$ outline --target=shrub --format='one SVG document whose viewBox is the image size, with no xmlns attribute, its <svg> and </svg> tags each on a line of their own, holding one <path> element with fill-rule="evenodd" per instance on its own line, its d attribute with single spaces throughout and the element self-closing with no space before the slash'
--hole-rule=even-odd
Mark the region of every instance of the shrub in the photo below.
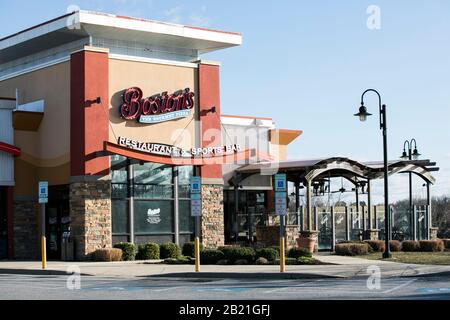
<svg viewBox="0 0 450 320">
<path fill-rule="evenodd" d="M 299 257 L 297 260 L 297 264 L 304 265 L 316 265 L 321 263 L 317 260 L 313 258 L 309 257 Z"/>
<path fill-rule="evenodd" d="M 250 263 L 254 262 L 253 261 L 255 256 L 255 252 L 253 248 L 247 247 L 222 247 L 218 249 L 224 253 L 224 258 L 229 261 L 228 262 L 233 264 L 238 260 L 246 260 Z"/>
<path fill-rule="evenodd" d="M 183 245 L 182 252 L 183 256 L 191 257 L 195 257 L 195 242 L 188 242 Z M 202 244 L 200 242 L 200 253 L 204 249 Z"/>
<path fill-rule="evenodd" d="M 239 259 L 235 261 L 234 264 L 237 265 L 248 265 L 250 263 L 249 260 L 245 259 Z"/>
<path fill-rule="evenodd" d="M 158 244 L 154 243 L 148 243 L 144 244 L 140 244 L 138 247 L 138 251 L 137 256 L 136 255 L 137 260 L 155 260 L 160 259 L 160 248 Z"/>
<path fill-rule="evenodd" d="M 176 259 L 177 258 L 181 255 L 181 250 L 180 246 L 174 243 L 166 243 L 161 245 L 160 246 L 160 257 L 161 259 L 174 258 Z"/>
<path fill-rule="evenodd" d="M 442 240 L 444 244 L 444 246 L 446 250 L 450 250 L 450 239 L 442 239 Z"/>
<path fill-rule="evenodd" d="M 93 252 L 91 256 L 93 261 L 105 262 L 120 261 L 122 260 L 122 250 L 117 248 L 113 248 L 111 249 L 99 249 L 94 252 Z"/>
<path fill-rule="evenodd" d="M 222 251 L 210 249 L 206 249 L 206 250 L 201 251 L 200 256 L 200 260 L 202 264 L 217 264 L 219 261 L 224 259 L 224 255 Z"/>
<path fill-rule="evenodd" d="M 180 256 L 177 258 L 168 258 L 164 260 L 164 263 L 169 264 L 194 264 L 195 262 L 196 261 L 191 259 L 193 258 L 184 256 Z"/>
<path fill-rule="evenodd" d="M 270 246 L 265 249 L 273 249 L 277 251 L 279 256 L 280 252 L 280 246 Z"/>
<path fill-rule="evenodd" d="M 373 252 L 384 252 L 385 250 L 385 242 L 381 240 L 368 240 L 364 242 L 367 243 L 369 245 Z"/>
<path fill-rule="evenodd" d="M 340 243 L 335 246 L 335 251 L 337 255 L 351 256 L 364 255 L 368 254 L 369 252 L 369 245 L 366 243 Z"/>
<path fill-rule="evenodd" d="M 308 249 L 304 248 L 299 248 L 295 247 L 291 249 L 290 248 L 288 255 L 289 258 L 293 258 L 297 259 L 300 257 L 312 257 L 312 254 Z"/>
<path fill-rule="evenodd" d="M 269 263 L 268 259 L 267 259 L 263 257 L 259 257 L 255 262 L 256 265 L 265 265 L 269 264 Z"/>
<path fill-rule="evenodd" d="M 427 252 L 440 252 L 444 251 L 444 244 L 442 240 L 421 240 L 423 241 L 419 241 L 420 251 Z"/>
<path fill-rule="evenodd" d="M 396 240 L 391 240 L 390 239 L 389 244 L 390 251 L 394 252 L 398 252 L 401 251 L 401 245 L 400 241 Z"/>
<path fill-rule="evenodd" d="M 269 261 L 273 261 L 279 258 L 279 252 L 276 250 L 272 248 L 263 248 L 256 251 L 256 258 L 264 258 L 268 260 Z"/>
<path fill-rule="evenodd" d="M 229 263 L 229 261 L 225 259 L 222 259 L 220 260 L 215 264 L 220 265 L 228 265 Z"/>
<path fill-rule="evenodd" d="M 420 249 L 420 245 L 418 241 L 408 240 L 404 241 L 403 241 L 401 245 L 401 250 L 405 252 L 410 252 L 419 251 Z"/>
<path fill-rule="evenodd" d="M 121 249 L 122 251 L 122 260 L 125 261 L 134 261 L 136 256 L 136 247 L 134 244 L 130 243 L 122 242 L 123 243 L 118 243 L 114 245 L 114 248 Z"/>
<path fill-rule="evenodd" d="M 285 265 L 297 265 L 298 263 L 296 258 L 294 258 L 286 257 L 285 260 Z M 280 259 L 276 259 L 273 263 L 275 265 L 279 265 L 280 263 Z"/>
</svg>

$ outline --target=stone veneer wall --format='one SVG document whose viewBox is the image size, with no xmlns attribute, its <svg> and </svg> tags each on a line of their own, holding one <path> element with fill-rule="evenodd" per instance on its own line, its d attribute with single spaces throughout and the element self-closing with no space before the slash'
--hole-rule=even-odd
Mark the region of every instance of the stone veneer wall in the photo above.
<svg viewBox="0 0 450 320">
<path fill-rule="evenodd" d="M 14 218 L 13 222 L 14 238 L 14 259 L 35 260 L 40 259 L 41 254 L 40 251 L 39 217 L 39 204 L 35 201 L 20 201 L 16 200 L 14 203 Z"/>
<path fill-rule="evenodd" d="M 111 201 L 111 182 L 108 180 L 97 180 L 95 181 L 88 181 L 71 183 L 70 188 L 70 206 L 71 228 L 72 237 L 75 244 L 75 256 L 76 260 L 88 260 L 89 254 L 98 249 L 112 247 Z"/>
<path fill-rule="evenodd" d="M 223 185 L 202 185 L 202 207 L 201 228 L 202 242 L 205 248 L 216 248 L 224 245 L 224 218 L 223 195 Z"/>
<path fill-rule="evenodd" d="M 276 246 L 280 245 L 280 226 L 257 226 L 256 232 L 257 242 L 261 247 Z M 297 242 L 296 240 L 299 236 L 299 227 L 296 225 L 289 225 L 285 227 L 285 245 L 287 250 L 292 248 L 297 247 Z"/>
</svg>

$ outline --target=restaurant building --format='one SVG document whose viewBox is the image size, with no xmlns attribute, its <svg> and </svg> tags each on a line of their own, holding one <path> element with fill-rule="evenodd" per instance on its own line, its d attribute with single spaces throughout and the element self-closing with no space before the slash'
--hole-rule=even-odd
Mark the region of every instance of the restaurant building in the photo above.
<svg viewBox="0 0 450 320">
<path fill-rule="evenodd" d="M 98 248 L 110 248 L 116 242 L 175 242 L 181 244 L 192 239 L 197 227 L 205 247 L 221 246 L 236 233 L 231 201 L 236 188 L 229 183 L 237 167 L 263 160 L 286 160 L 287 145 L 300 135 L 302 131 L 277 129 L 272 119 L 224 115 L 220 103 L 220 63 L 202 60 L 201 54 L 241 45 L 241 34 L 84 11 L 65 15 L 0 40 L 0 258 L 35 259 L 40 257 L 38 181 L 49 181 L 49 198 L 45 216 L 48 258 L 61 259 L 61 240 L 69 232 L 75 246 L 75 259 L 82 260 Z M 268 176 L 257 176 L 240 183 L 240 196 L 255 212 L 272 206 L 272 179 Z M 191 216 L 190 199 L 190 181 L 192 176 L 201 176 L 202 216 L 198 227 Z"/>
</svg>

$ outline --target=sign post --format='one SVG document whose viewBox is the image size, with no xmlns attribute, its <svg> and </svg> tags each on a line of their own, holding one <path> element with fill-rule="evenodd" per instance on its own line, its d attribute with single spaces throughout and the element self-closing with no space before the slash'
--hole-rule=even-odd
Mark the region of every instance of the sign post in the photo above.
<svg viewBox="0 0 450 320">
<path fill-rule="evenodd" d="M 40 181 L 38 186 L 38 190 L 40 209 L 40 213 L 41 235 L 41 253 L 42 265 L 42 269 L 46 269 L 47 262 L 46 255 L 46 235 L 45 237 L 46 232 L 45 228 L 46 222 L 45 215 L 46 207 L 46 203 L 48 203 L 48 182 L 46 181 Z"/>
<path fill-rule="evenodd" d="M 280 271 L 281 273 L 285 272 L 285 241 L 284 222 L 285 216 L 287 212 L 287 181 L 286 174 L 275 174 L 275 209 L 276 213 L 280 218 Z"/>
<path fill-rule="evenodd" d="M 195 176 L 191 178 L 191 186 L 190 190 L 191 200 L 191 216 L 195 217 L 196 221 L 195 236 L 195 250 L 194 248 L 195 254 L 195 272 L 200 272 L 200 219 L 202 212 L 201 189 L 201 177 Z"/>
</svg>

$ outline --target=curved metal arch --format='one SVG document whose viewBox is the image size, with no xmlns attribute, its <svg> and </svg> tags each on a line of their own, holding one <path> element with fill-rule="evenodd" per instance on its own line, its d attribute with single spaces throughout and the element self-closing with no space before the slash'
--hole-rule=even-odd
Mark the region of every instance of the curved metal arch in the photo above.
<svg viewBox="0 0 450 320">
<path fill-rule="evenodd" d="M 425 182 L 433 184 L 435 184 L 436 180 L 436 179 L 426 168 L 418 166 L 412 165 L 407 165 L 399 170 L 398 172 L 401 173 L 409 173 L 409 172 L 413 173 L 422 178 Z"/>
<path fill-rule="evenodd" d="M 326 172 L 334 170 L 342 170 L 350 172 L 359 177 L 366 179 L 368 178 L 366 172 L 366 171 L 355 165 L 347 161 L 333 161 L 335 162 L 327 163 L 326 167 L 312 170 L 306 174 L 305 179 L 310 182 L 312 181 L 320 175 Z"/>
</svg>

